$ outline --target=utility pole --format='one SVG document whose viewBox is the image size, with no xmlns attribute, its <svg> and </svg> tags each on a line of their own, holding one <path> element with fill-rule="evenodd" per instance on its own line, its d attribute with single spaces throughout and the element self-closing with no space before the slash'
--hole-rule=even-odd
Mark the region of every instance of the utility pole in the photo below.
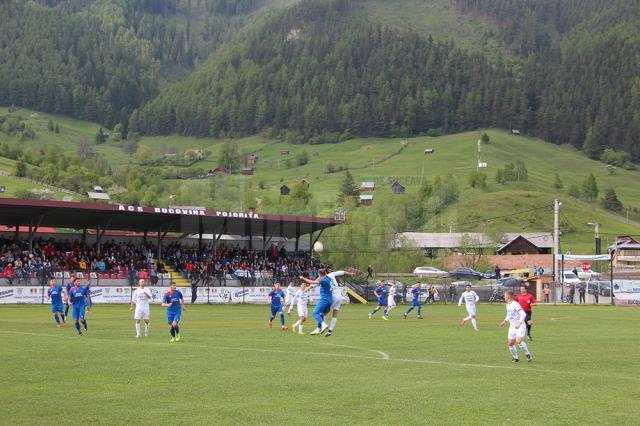
<svg viewBox="0 0 640 426">
<path fill-rule="evenodd" d="M 562 203 L 558 199 L 554 199 L 554 232 L 553 236 L 554 238 L 554 248 L 553 252 L 554 258 L 554 278 L 556 282 L 561 282 L 561 273 L 559 265 L 560 246 L 560 207 Z"/>
</svg>

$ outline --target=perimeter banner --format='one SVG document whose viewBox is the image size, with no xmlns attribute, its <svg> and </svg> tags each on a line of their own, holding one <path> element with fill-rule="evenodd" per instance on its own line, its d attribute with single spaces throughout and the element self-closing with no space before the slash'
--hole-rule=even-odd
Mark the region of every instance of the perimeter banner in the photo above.
<svg viewBox="0 0 640 426">
<path fill-rule="evenodd" d="M 270 287 L 198 287 L 195 304 L 241 304 L 245 303 L 258 304 L 266 304 L 270 303 L 269 292 L 274 288 Z M 0 304 L 34 304 L 49 303 L 46 292 L 49 288 L 44 288 L 44 294 L 42 287 L 14 286 L 16 287 L 0 287 Z M 131 303 L 131 288 L 123 286 L 92 286 L 91 291 L 92 304 L 116 304 Z M 153 298 L 151 303 L 160 304 L 165 293 L 169 291 L 170 287 L 148 287 L 151 291 Z M 184 297 L 187 304 L 191 304 L 192 287 L 178 287 Z M 310 293 L 310 303 L 314 304 L 319 298 L 319 290 L 316 286 Z M 349 303 L 346 288 L 341 288 L 344 303 Z"/>
</svg>

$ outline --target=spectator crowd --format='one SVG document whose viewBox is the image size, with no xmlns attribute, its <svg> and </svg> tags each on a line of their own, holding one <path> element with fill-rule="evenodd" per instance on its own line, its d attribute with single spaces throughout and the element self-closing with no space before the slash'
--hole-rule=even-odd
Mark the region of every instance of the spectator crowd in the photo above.
<svg viewBox="0 0 640 426">
<path fill-rule="evenodd" d="M 157 283 L 159 274 L 166 272 L 156 258 L 157 248 L 150 243 L 105 241 L 98 247 L 77 241 L 50 239 L 33 239 L 33 249 L 29 247 L 29 241 L 0 239 L 0 279 L 4 278 L 9 285 L 40 285 L 53 277 L 55 272 L 95 272 L 99 277 L 126 278 L 133 282 L 139 278 L 146 278 L 153 284 Z M 283 248 L 272 247 L 266 251 L 220 245 L 214 250 L 210 247 L 198 248 L 172 243 L 162 248 L 163 261 L 193 283 L 204 285 L 215 279 L 222 282 L 228 279 L 238 279 L 242 281 L 267 280 L 287 280 L 296 278 L 303 273 L 311 277 L 317 277 L 321 263 L 304 252 L 289 253 Z"/>
</svg>

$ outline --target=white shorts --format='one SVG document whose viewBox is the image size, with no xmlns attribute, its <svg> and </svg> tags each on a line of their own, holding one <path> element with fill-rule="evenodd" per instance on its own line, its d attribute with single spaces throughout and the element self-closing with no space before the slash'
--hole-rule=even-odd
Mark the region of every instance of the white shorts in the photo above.
<svg viewBox="0 0 640 426">
<path fill-rule="evenodd" d="M 150 316 L 150 310 L 148 309 L 136 309 L 134 315 L 134 319 L 137 320 L 149 320 Z"/>
<path fill-rule="evenodd" d="M 391 308 L 396 306 L 395 298 L 391 297 L 389 298 L 388 299 L 387 304 L 388 308 Z"/>
<path fill-rule="evenodd" d="M 466 307 L 467 311 L 470 316 L 475 316 L 476 314 L 476 308 L 475 304 L 473 305 L 466 305 Z"/>
<path fill-rule="evenodd" d="M 523 322 L 517 330 L 514 326 L 510 326 L 508 332 L 508 339 L 510 340 L 514 340 L 519 337 L 524 338 L 526 331 L 526 326 Z"/>
<path fill-rule="evenodd" d="M 306 304 L 297 304 L 297 308 L 298 316 L 300 317 L 304 316 L 305 318 L 308 317 L 308 305 Z"/>
<path fill-rule="evenodd" d="M 343 301 L 343 299 L 342 295 L 338 296 L 339 297 L 333 296 L 332 299 L 332 304 L 330 308 L 331 311 L 336 310 L 340 310 L 341 305 Z"/>
</svg>

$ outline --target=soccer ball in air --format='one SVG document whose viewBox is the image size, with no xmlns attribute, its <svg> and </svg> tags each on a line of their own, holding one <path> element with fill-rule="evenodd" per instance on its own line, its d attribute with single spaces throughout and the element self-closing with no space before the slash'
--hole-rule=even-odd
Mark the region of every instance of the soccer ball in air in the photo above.
<svg viewBox="0 0 640 426">
<path fill-rule="evenodd" d="M 323 245 L 320 241 L 316 241 L 314 244 L 313 249 L 314 251 L 319 253 L 323 251 Z"/>
</svg>

